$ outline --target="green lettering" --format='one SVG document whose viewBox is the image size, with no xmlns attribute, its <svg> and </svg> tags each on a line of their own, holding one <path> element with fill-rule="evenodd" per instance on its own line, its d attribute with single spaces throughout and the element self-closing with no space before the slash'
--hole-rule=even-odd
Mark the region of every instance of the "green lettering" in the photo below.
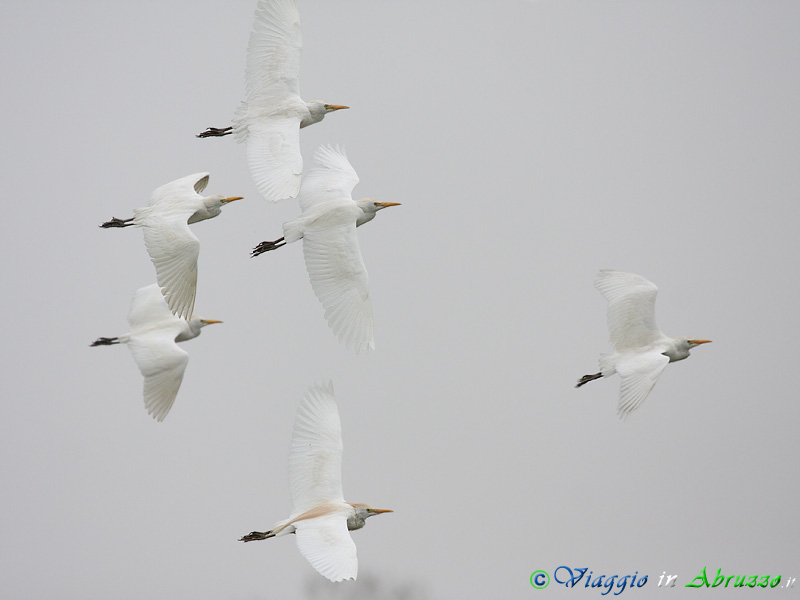
<svg viewBox="0 0 800 600">
<path fill-rule="evenodd" d="M 732 579 L 736 576 L 734 575 L 730 575 L 732 576 L 728 576 L 727 579 L 725 583 L 725 587 L 727 588 L 730 581 Z"/>
<path fill-rule="evenodd" d="M 754 575 L 751 580 L 747 585 L 747 586 L 752 588 L 756 586 L 757 581 L 757 577 L 758 576 Z"/>
<path fill-rule="evenodd" d="M 778 575 L 777 577 L 770 582 L 770 587 L 774 588 L 780 583 L 781 579 L 781 575 Z"/>
<path fill-rule="evenodd" d="M 721 568 L 718 568 L 718 572 L 713 583 L 711 587 L 716 587 L 720 585 L 724 580 L 725 578 L 721 573 Z"/>
<path fill-rule="evenodd" d="M 704 566 L 700 573 L 689 583 L 684 586 L 687 587 L 703 587 L 701 586 L 709 587 L 709 583 L 706 574 L 706 567 Z M 699 582 L 695 584 L 695 581 L 697 581 L 700 580 Z"/>
<path fill-rule="evenodd" d="M 764 575 L 762 582 L 758 584 L 761 587 L 765 588 L 768 586 L 769 582 L 769 575 L 765 576 Z"/>
<path fill-rule="evenodd" d="M 747 576 L 741 575 L 743 576 L 739 576 L 739 578 L 734 585 L 734 587 L 743 587 L 744 585 L 745 577 Z"/>
</svg>

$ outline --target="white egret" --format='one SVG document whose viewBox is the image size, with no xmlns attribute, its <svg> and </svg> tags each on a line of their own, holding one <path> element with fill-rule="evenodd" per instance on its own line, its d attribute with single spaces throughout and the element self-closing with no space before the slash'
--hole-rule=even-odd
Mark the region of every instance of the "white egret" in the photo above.
<svg viewBox="0 0 800 600">
<path fill-rule="evenodd" d="M 376 509 L 367 504 L 344 502 L 341 477 L 342 444 L 340 420 L 331 382 L 326 385 L 314 385 L 309 388 L 297 410 L 289 456 L 289 485 L 293 508 L 290 518 L 279 522 L 268 532 L 252 532 L 242 537 L 239 541 L 249 542 L 294 533 L 300 552 L 319 573 L 333 581 L 356 579 L 358 566 L 355 545 L 348 532 L 364 527 L 366 519 L 374 515 L 393 511 L 389 509 Z"/>
<path fill-rule="evenodd" d="M 178 393 L 190 356 L 176 344 L 197 337 L 204 326 L 222 322 L 193 316 L 189 321 L 174 316 L 170 311 L 158 285 L 154 284 L 138 289 L 134 294 L 128 316 L 130 332 L 113 338 L 100 337 L 90 346 L 111 345 L 121 343 L 127 344 L 144 378 L 143 396 L 147 412 L 158 421 L 163 421 L 173 404 Z"/>
<path fill-rule="evenodd" d="M 170 309 L 176 315 L 188 319 L 193 312 L 196 294 L 197 274 L 197 262 L 199 254 L 199 241 L 187 225 L 218 216 L 223 205 L 243 198 L 218 195 L 204 197 L 200 195 L 207 185 L 210 177 L 209 173 L 199 173 L 181 178 L 161 186 L 154 191 L 147 207 L 134 210 L 134 217 L 125 220 L 115 218 L 102 224 L 102 228 L 137 226 L 143 229 L 145 245 L 156 270 L 157 278 Z"/>
<path fill-rule="evenodd" d="M 651 282 L 636 274 L 610 270 L 600 270 L 594 285 L 608 301 L 607 319 L 613 353 L 601 354 L 599 362 L 601 372 L 583 376 L 578 382 L 577 387 L 599 378 L 619 374 L 622 380 L 617 414 L 622 418 L 626 417 L 640 406 L 656 383 L 668 363 L 682 360 L 688 357 L 692 348 L 712 340 L 667 337 L 656 326 L 654 310 L 658 288 Z"/>
<path fill-rule="evenodd" d="M 369 296 L 368 277 L 361 255 L 356 234 L 356 227 L 372 220 L 380 209 L 401 204 L 393 202 L 378 202 L 374 197 L 353 201 L 352 192 L 359 179 L 342 149 L 324 145 L 315 152 L 315 158 L 319 165 L 307 173 L 303 180 L 298 200 L 301 208 L 301 216 L 283 224 L 284 237 L 271 242 L 262 242 L 253 250 L 252 257 L 302 238 L 305 261 L 313 289 L 325 309 L 325 317 L 334 333 L 348 347 L 354 347 L 357 353 L 363 348 L 374 349 L 372 304 Z"/>
<path fill-rule="evenodd" d="M 217 137 L 233 133 L 238 142 L 246 142 L 248 166 L 257 188 L 266 199 L 274 201 L 296 197 L 300 189 L 303 166 L 299 145 L 299 129 L 321 121 L 327 113 L 350 107 L 317 101 L 305 102 L 299 96 L 299 64 L 302 45 L 300 18 L 296 0 L 259 0 L 247 52 L 245 99 L 235 113 L 232 127 L 220 128 L 209 128 L 197 137 Z"/>
</svg>

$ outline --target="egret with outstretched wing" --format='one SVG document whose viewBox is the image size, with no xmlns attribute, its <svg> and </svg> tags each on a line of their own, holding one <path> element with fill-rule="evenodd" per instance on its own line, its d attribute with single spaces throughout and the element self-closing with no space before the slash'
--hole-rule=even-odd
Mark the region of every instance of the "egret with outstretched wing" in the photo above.
<svg viewBox="0 0 800 600">
<path fill-rule="evenodd" d="M 607 320 L 613 352 L 600 356 L 600 372 L 583 376 L 575 387 L 580 387 L 588 382 L 618 373 L 622 379 L 618 407 L 619 418 L 625 418 L 640 406 L 654 386 L 668 363 L 682 360 L 688 357 L 692 348 L 712 340 L 667 337 L 657 328 L 655 320 L 655 302 L 658 289 L 653 283 L 638 275 L 614 270 L 600 270 L 594 285 L 608 301 Z"/>
<path fill-rule="evenodd" d="M 163 421 L 173 405 L 181 384 L 190 356 L 176 344 L 197 337 L 204 326 L 222 322 L 217 320 L 209 320 L 194 316 L 188 321 L 175 316 L 171 313 L 158 285 L 154 284 L 135 291 L 128 315 L 130 332 L 113 338 L 99 337 L 91 346 L 111 345 L 122 343 L 127 344 L 144 378 L 143 396 L 146 409 L 157 421 Z"/>
<path fill-rule="evenodd" d="M 218 137 L 233 133 L 239 142 L 246 142 L 248 166 L 257 188 L 266 199 L 274 201 L 296 197 L 300 189 L 303 167 L 299 144 L 299 129 L 321 121 L 327 113 L 350 107 L 317 101 L 305 102 L 299 96 L 299 64 L 302 47 L 302 37 L 299 12 L 296 0 L 259 0 L 247 51 L 245 99 L 235 113 L 232 127 L 209 128 L 196 137 Z"/>
<path fill-rule="evenodd" d="M 143 229 L 145 246 L 156 270 L 157 279 L 171 311 L 178 316 L 188 319 L 194 310 L 197 280 L 197 264 L 199 253 L 199 241 L 189 228 L 189 224 L 219 216 L 223 205 L 243 198 L 218 195 L 204 197 L 200 195 L 207 185 L 210 175 L 206 173 L 199 173 L 181 178 L 161 186 L 154 191 L 147 207 L 134 210 L 134 217 L 127 219 L 113 218 L 99 226 L 103 228 L 137 226 Z"/>
<path fill-rule="evenodd" d="M 274 241 L 261 242 L 253 251 L 252 257 L 303 238 L 304 257 L 313 290 L 324 307 L 326 319 L 337 338 L 348 347 L 354 347 L 357 353 L 362 349 L 374 349 L 373 316 L 367 273 L 361 254 L 356 233 L 356 227 L 372 220 L 380 209 L 400 204 L 393 202 L 378 202 L 374 197 L 353 201 L 351 192 L 359 180 L 342 148 L 323 145 L 314 153 L 318 166 L 308 172 L 304 178 L 298 199 L 302 213 L 298 218 L 283 224 L 284 237 Z"/>
<path fill-rule="evenodd" d="M 239 539 L 245 542 L 267 539 L 292 533 L 296 534 L 298 547 L 303 555 L 318 572 L 332 581 L 356 580 L 358 567 L 356 548 L 349 532 L 364 527 L 366 519 L 377 514 L 392 512 L 388 509 L 378 509 L 366 504 L 344 502 L 342 488 L 342 449 L 341 426 L 331 381 L 326 385 L 315 385 L 309 388 L 297 411 L 289 456 L 289 485 L 293 508 L 290 518 L 279 522 L 268 532 L 252 532 Z"/>
</svg>

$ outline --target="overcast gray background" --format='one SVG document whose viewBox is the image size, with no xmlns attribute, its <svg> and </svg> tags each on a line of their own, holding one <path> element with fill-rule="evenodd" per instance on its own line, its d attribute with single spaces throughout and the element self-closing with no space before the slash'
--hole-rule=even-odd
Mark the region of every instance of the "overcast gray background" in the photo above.
<svg viewBox="0 0 800 600">
<path fill-rule="evenodd" d="M 647 589 L 624 591 L 625 597 L 652 595 L 662 571 L 680 576 L 669 597 L 703 594 L 683 588 L 705 565 L 712 573 L 798 576 L 798 237 L 800 181 L 800 4 L 793 1 L 300 1 L 305 43 L 301 67 L 302 97 L 352 106 L 301 132 L 306 165 L 319 143 L 342 143 L 361 180 L 354 195 L 401 203 L 358 231 L 374 303 L 376 352 L 357 357 L 334 340 L 307 279 L 300 244 L 251 260 L 250 247 L 281 235 L 281 223 L 298 213 L 296 202 L 268 203 L 258 196 L 234 139 L 195 139 L 206 126 L 226 126 L 243 95 L 244 61 L 255 1 L 133 2 L 4 2 L 0 8 L 0 64 L 3 75 L 2 361 L 0 594 L 5 598 L 289 598 L 309 596 L 317 577 L 290 539 L 243 545 L 236 538 L 289 516 L 286 457 L 296 407 L 307 385 L 332 377 L 343 421 L 345 498 L 396 510 L 355 533 L 361 576 L 349 589 L 379 583 L 389 595 L 409 584 L 420 598 L 596 597 L 597 590 L 531 589 L 530 572 L 569 564 L 609 575 L 649 574 Z M 134 290 L 155 280 L 139 231 L 98 229 L 111 216 L 126 218 L 167 180 L 210 170 L 209 194 L 245 195 L 215 219 L 192 227 L 201 242 L 196 314 L 225 321 L 183 347 L 192 355 L 180 393 L 165 423 L 155 423 L 143 409 L 140 373 L 124 347 L 88 348 L 93 339 L 127 332 L 126 314 Z M 600 267 L 633 271 L 658 284 L 657 322 L 666 333 L 714 340 L 667 369 L 643 406 L 625 423 L 616 417 L 618 377 L 573 389 L 578 376 L 596 371 L 598 354 L 608 349 L 604 303 L 592 282 Z"/>
</svg>

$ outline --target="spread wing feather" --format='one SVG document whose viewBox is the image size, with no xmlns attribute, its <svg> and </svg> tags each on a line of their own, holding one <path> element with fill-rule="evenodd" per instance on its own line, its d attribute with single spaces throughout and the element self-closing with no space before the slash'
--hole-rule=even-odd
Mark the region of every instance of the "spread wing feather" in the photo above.
<svg viewBox="0 0 800 600">
<path fill-rule="evenodd" d="M 199 241 L 189 228 L 188 220 L 196 211 L 205 209 L 203 198 L 197 193 L 205 188 L 209 177 L 206 172 L 179 179 L 157 188 L 152 195 L 148 207 L 134 210 L 134 223 L 143 229 L 145 245 L 156 270 L 157 279 L 170 309 L 176 316 L 190 318 L 194 308 L 197 279 L 197 261 L 199 254 Z"/>
<path fill-rule="evenodd" d="M 323 305 L 326 320 L 337 338 L 349 348 L 353 347 L 357 353 L 362 349 L 374 349 L 373 312 L 369 291 L 368 274 L 361 255 L 356 233 L 355 219 L 349 223 L 332 227 L 317 227 L 313 224 L 305 229 L 303 241 L 304 258 L 313 290 Z"/>
<path fill-rule="evenodd" d="M 638 275 L 612 270 L 601 270 L 595 281 L 595 287 L 601 292 L 608 302 L 607 316 L 610 340 L 615 350 L 619 352 L 643 347 L 657 341 L 663 337 L 655 322 L 655 302 L 658 289 L 653 283 Z"/>
<path fill-rule="evenodd" d="M 181 385 L 185 370 L 190 356 L 175 343 L 175 339 L 181 331 L 181 324 L 176 318 L 172 324 L 164 323 L 157 329 L 135 336 L 127 344 L 144 378 L 144 401 L 147 412 L 157 420 L 162 421 L 171 409 Z"/>
<path fill-rule="evenodd" d="M 347 528 L 347 516 L 341 512 L 327 516 L 296 522 L 296 535 L 298 548 L 303 555 L 318 572 L 332 581 L 340 581 L 348 579 L 356 580 L 358 567 L 356 547 Z"/>
<path fill-rule="evenodd" d="M 248 124 L 247 151 L 247 160 L 250 173 L 259 192 L 263 197 L 274 201 L 297 196 L 301 186 L 303 163 L 299 145 L 300 118 L 291 116 L 276 116 L 271 118 L 252 121 Z"/>
<path fill-rule="evenodd" d="M 304 176 L 298 199 L 302 212 L 306 213 L 315 206 L 334 201 L 345 201 L 352 202 L 352 191 L 359 181 L 357 174 L 349 162 L 343 149 L 338 146 L 322 145 L 316 151 L 314 156 L 316 164 Z"/>
<path fill-rule="evenodd" d="M 340 420 L 331 381 L 324 385 L 314 385 L 309 388 L 297 410 L 289 456 L 289 481 L 294 517 L 322 504 L 333 502 L 344 502 L 341 477 L 343 451 Z"/>
<path fill-rule="evenodd" d="M 640 353 L 621 357 L 616 364 L 616 370 L 621 378 L 621 383 L 618 407 L 618 414 L 621 418 L 625 418 L 642 404 L 656 383 L 669 362 L 669 358 L 657 350 L 642 354 Z"/>
</svg>

